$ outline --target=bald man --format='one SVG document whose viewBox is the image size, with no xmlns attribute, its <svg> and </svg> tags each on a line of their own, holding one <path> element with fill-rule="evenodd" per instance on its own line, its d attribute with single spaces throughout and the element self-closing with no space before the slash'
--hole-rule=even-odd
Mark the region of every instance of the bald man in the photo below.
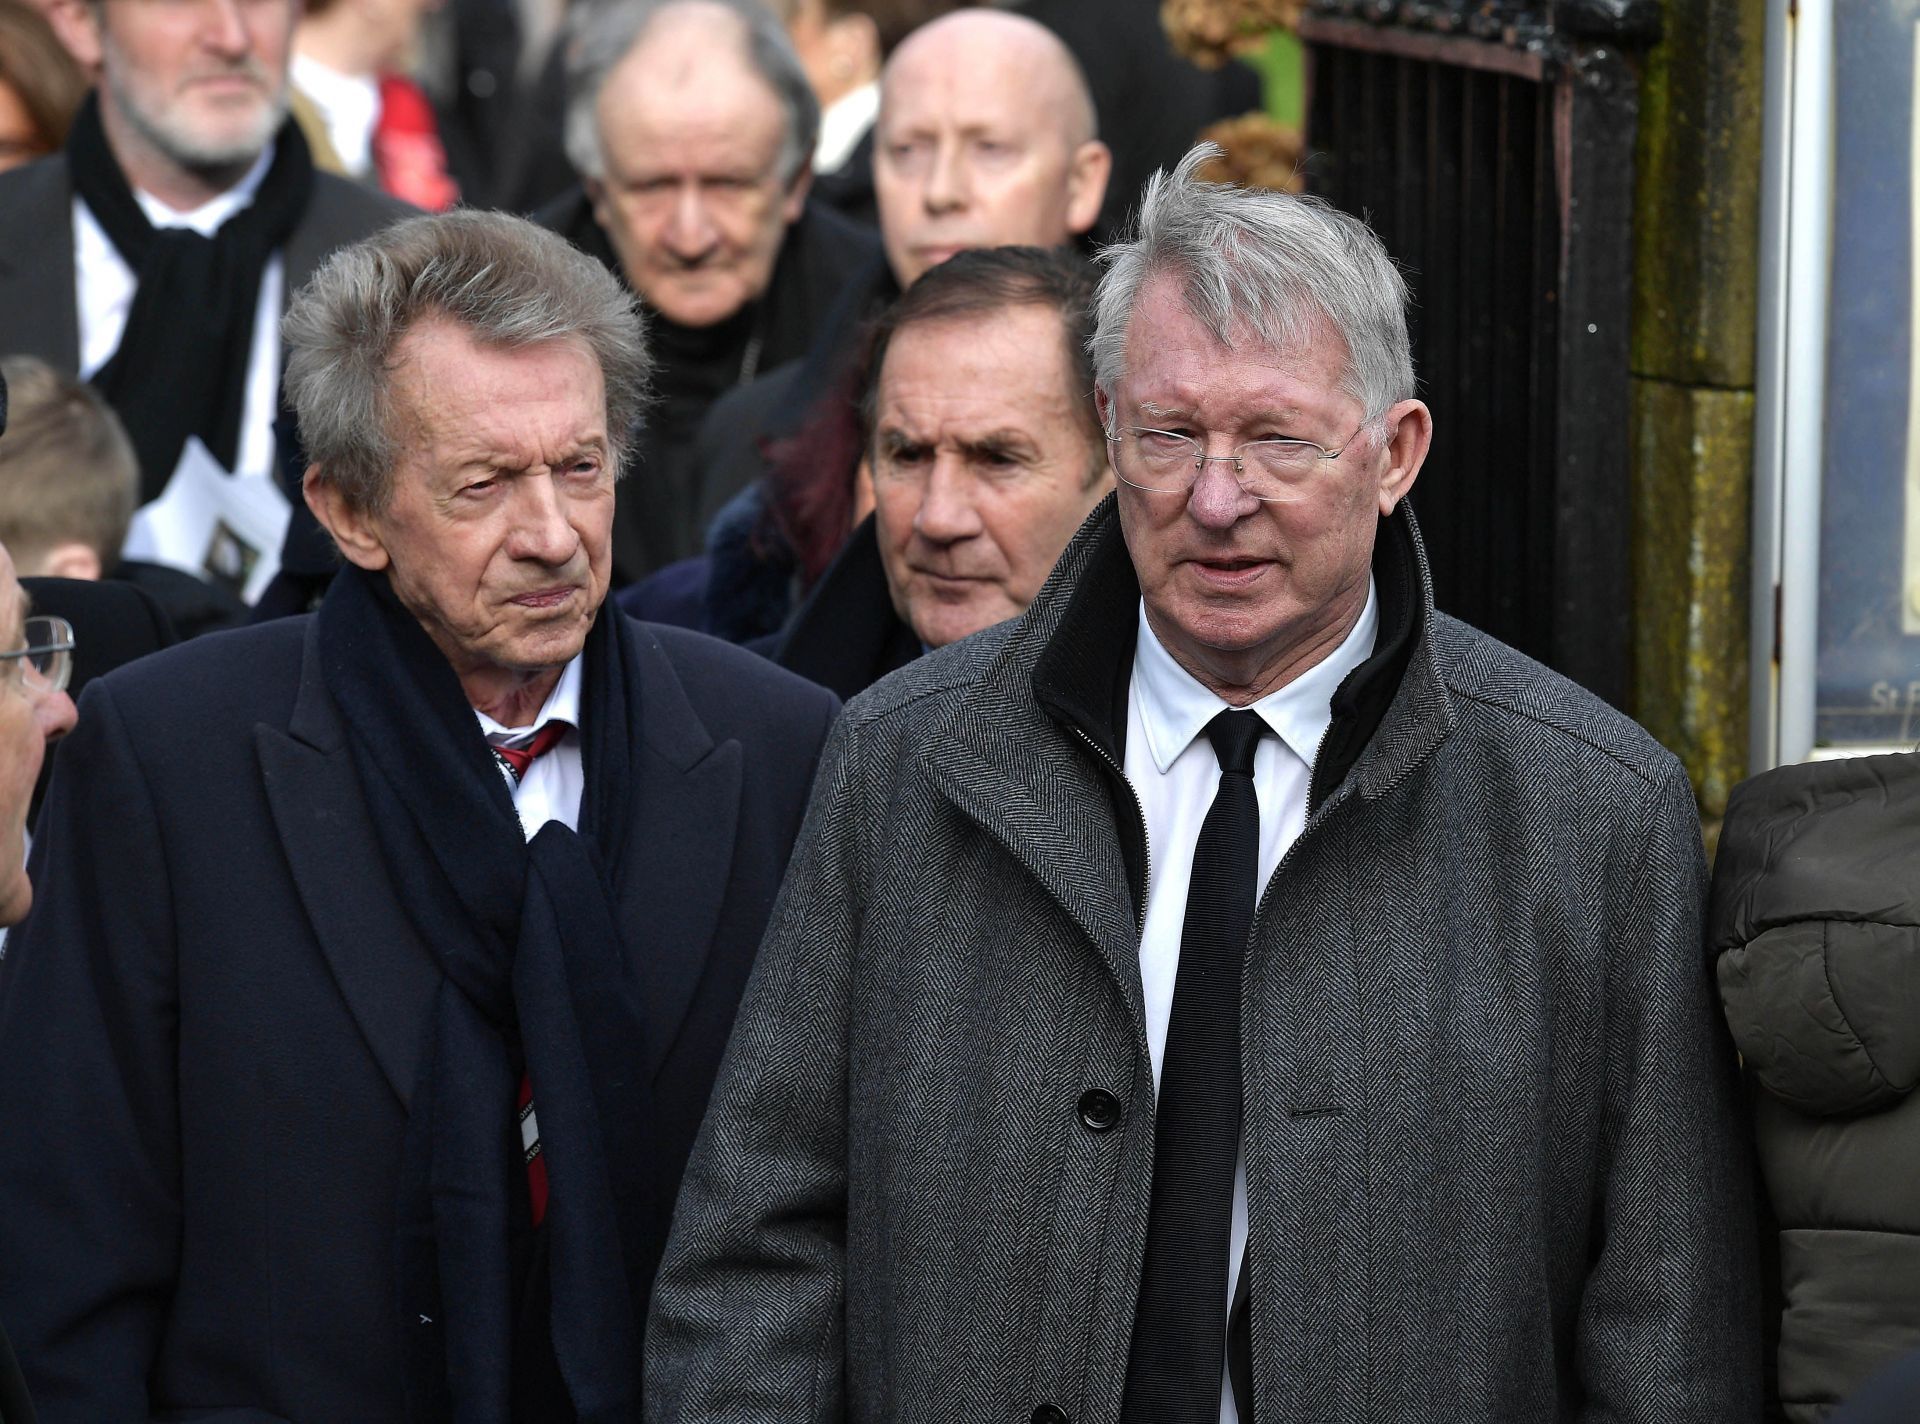
<svg viewBox="0 0 1920 1424">
<path fill-rule="evenodd" d="M 900 288 L 960 250 L 989 246 L 1058 246 L 1088 231 L 1100 213 L 1112 157 L 1096 136 L 1094 107 L 1083 75 L 1066 46 L 1042 25 L 1021 15 L 966 8 L 920 28 L 899 47 L 883 73 L 875 159 L 875 182 L 887 259 Z"/>
<path fill-rule="evenodd" d="M 637 616 L 695 626 L 736 642 L 753 643 L 779 631 L 794 607 L 793 592 L 810 588 L 855 527 L 855 467 L 862 437 L 852 404 L 860 380 L 854 361 L 863 327 L 928 269 L 963 249 L 1003 246 L 1061 247 L 1082 238 L 1099 218 L 1112 157 L 1095 132 L 1095 111 L 1085 76 L 1067 47 L 1039 22 L 1004 11 L 976 7 L 956 10 L 914 31 L 897 47 L 884 69 L 873 167 L 886 262 L 874 264 L 861 299 L 851 290 L 805 358 L 719 400 L 700 431 L 694 457 L 709 500 L 707 558 L 681 564 L 624 596 L 622 604 Z"/>
<path fill-rule="evenodd" d="M 819 106 L 783 26 L 753 0 L 641 0 L 603 9 L 582 33 L 568 112 L 568 149 L 582 187 L 537 217 L 621 274 L 646 306 L 658 358 L 658 407 L 641 439 L 640 477 L 622 489 L 613 547 L 617 577 L 624 583 L 701 548 L 705 499 L 691 454 L 693 436 L 711 404 L 729 389 L 807 350 L 846 283 L 878 259 L 872 232 L 810 202 L 811 160 L 819 122 Z"/>
</svg>

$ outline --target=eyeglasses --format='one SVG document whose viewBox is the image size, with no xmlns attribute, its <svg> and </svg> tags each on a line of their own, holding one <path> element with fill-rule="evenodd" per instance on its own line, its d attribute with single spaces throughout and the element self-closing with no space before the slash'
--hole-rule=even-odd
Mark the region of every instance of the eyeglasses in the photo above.
<svg viewBox="0 0 1920 1424">
<path fill-rule="evenodd" d="M 34 616 L 24 620 L 25 646 L 17 650 L 0 652 L 0 660 L 7 661 L 9 673 L 19 685 L 36 694 L 49 695 L 64 690 L 70 678 L 75 639 L 72 626 L 66 619 L 55 616 Z"/>
<path fill-rule="evenodd" d="M 1208 456 L 1201 441 L 1191 436 L 1138 425 L 1106 433 L 1107 440 L 1132 453 L 1132 462 L 1116 462 L 1115 473 L 1125 484 L 1152 492 L 1189 493 L 1207 462 L 1231 463 L 1236 480 L 1246 493 L 1265 502 L 1287 502 L 1306 497 L 1323 462 L 1338 460 L 1367 427 L 1364 421 L 1339 447 L 1331 450 L 1310 441 L 1279 437 L 1244 443 L 1223 456 Z"/>
</svg>

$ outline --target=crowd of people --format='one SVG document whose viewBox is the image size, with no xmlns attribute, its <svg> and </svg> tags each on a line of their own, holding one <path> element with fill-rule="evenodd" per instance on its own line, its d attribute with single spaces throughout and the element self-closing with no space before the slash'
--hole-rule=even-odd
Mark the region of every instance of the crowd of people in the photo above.
<svg viewBox="0 0 1920 1424">
<path fill-rule="evenodd" d="M 1920 978 L 1905 865 L 1920 785 L 1906 757 L 1775 772 L 1735 798 L 1710 890 L 1693 792 L 1679 763 L 1620 712 L 1437 609 L 1411 495 L 1436 430 L 1411 366 L 1405 278 L 1365 222 L 1310 198 L 1211 182 L 1201 126 L 1258 103 L 1250 71 L 1200 72 L 1172 55 L 1150 0 L 448 0 L 0 0 L 0 797 L 0 1421 L 1119 1421 L 1824 1420 L 1909 1418 L 1919 1330 Z"/>
</svg>

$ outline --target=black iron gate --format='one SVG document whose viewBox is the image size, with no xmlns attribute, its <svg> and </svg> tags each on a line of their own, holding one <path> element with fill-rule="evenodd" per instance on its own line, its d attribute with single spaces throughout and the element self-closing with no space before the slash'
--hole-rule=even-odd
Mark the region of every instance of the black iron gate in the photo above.
<svg viewBox="0 0 1920 1424">
<path fill-rule="evenodd" d="M 1657 7 L 1648 0 L 1519 5 L 1492 0 L 1323 0 L 1300 24 L 1309 62 L 1308 186 L 1343 209 L 1366 216 L 1405 269 L 1416 298 L 1411 322 L 1416 370 L 1436 424 L 1433 452 L 1411 500 L 1428 538 L 1439 605 L 1562 671 L 1620 707 L 1626 705 L 1630 674 L 1629 328 L 1639 49 L 1657 34 Z"/>
</svg>

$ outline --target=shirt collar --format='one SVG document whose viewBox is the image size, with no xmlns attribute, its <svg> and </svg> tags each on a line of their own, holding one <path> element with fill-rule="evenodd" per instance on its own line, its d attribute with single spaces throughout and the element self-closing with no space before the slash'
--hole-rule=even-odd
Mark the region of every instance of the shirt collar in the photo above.
<svg viewBox="0 0 1920 1424">
<path fill-rule="evenodd" d="M 176 211 L 146 192 L 135 189 L 135 196 L 150 224 L 156 228 L 189 227 L 204 236 L 212 237 L 226 220 L 252 202 L 274 158 L 276 143 L 270 141 L 246 173 L 236 185 L 196 208 L 186 212 Z"/>
<path fill-rule="evenodd" d="M 821 115 L 819 133 L 813 158 L 813 168 L 816 173 L 832 173 L 844 166 L 864 135 L 876 120 L 880 102 L 880 87 L 877 81 L 859 87 L 826 106 Z"/>
<path fill-rule="evenodd" d="M 1133 678 L 1139 697 L 1142 725 L 1155 766 L 1164 776 L 1174 761 L 1217 714 L 1230 705 L 1200 683 L 1173 659 L 1150 627 L 1143 603 L 1139 611 Z M 1344 640 L 1331 654 L 1280 688 L 1250 705 L 1271 730 L 1311 768 L 1332 720 L 1331 698 L 1347 676 L 1373 653 L 1379 622 L 1376 590 L 1370 574 L 1366 601 L 1360 616 Z"/>
<path fill-rule="evenodd" d="M 548 722 L 557 718 L 578 729 L 581 725 L 580 717 L 583 653 L 577 655 L 564 666 L 559 679 L 530 726 L 518 728 L 507 728 L 478 709 L 474 709 L 484 735 L 491 741 L 501 739 L 518 739 L 537 731 Z"/>
</svg>

